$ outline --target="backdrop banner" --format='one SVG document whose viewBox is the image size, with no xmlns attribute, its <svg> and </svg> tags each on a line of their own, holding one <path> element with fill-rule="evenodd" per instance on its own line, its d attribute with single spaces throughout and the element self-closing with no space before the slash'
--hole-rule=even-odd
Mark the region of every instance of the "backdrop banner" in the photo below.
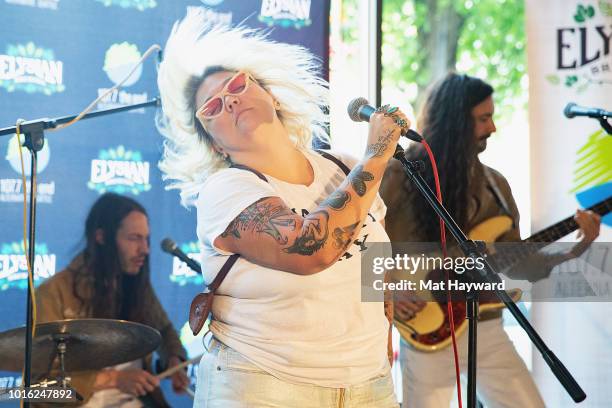
<svg viewBox="0 0 612 408">
<path fill-rule="evenodd" d="M 588 207 L 612 196 L 612 136 L 607 135 L 596 120 L 582 117 L 567 119 L 563 113 L 565 106 L 571 102 L 584 106 L 612 110 L 612 56 L 610 52 L 612 33 L 612 0 L 528 0 L 526 4 L 529 83 L 530 165 L 532 195 L 532 227 L 535 232 L 566 217 L 581 207 Z M 584 407 L 608 407 L 612 397 L 612 391 L 607 380 L 612 374 L 612 322 L 609 318 L 609 305 L 598 303 L 555 302 L 550 304 L 540 303 L 533 305 L 533 321 L 543 337 L 575 376 L 588 395 Z M 534 373 L 548 407 L 574 407 L 573 402 L 558 383 L 539 354 L 534 352 Z M 612 213 L 603 218 L 600 241 L 610 242 L 612 238 Z M 593 252 L 591 256 L 605 262 L 606 254 Z M 610 270 L 601 269 L 606 273 L 612 274 Z M 558 269 L 552 273 L 562 273 Z"/>
</svg>

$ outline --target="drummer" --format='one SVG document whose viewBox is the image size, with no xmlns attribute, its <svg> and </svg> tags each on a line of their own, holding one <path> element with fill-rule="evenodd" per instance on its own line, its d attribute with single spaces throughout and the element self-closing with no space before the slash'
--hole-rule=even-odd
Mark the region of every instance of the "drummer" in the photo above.
<svg viewBox="0 0 612 408">
<path fill-rule="evenodd" d="M 159 352 L 162 366 L 170 368 L 184 361 L 186 353 L 172 324 L 168 318 L 152 288 L 149 267 L 149 225 L 145 209 L 134 200 L 117 194 L 108 193 L 101 196 L 90 210 L 86 220 L 85 231 L 86 246 L 72 261 L 67 268 L 45 281 L 37 290 L 37 323 L 68 319 L 93 318 L 122 319 L 141 323 L 153 327 L 161 333 L 162 341 Z M 98 371 L 70 373 L 72 386 L 85 398 L 85 407 L 142 407 L 145 400 L 154 400 L 153 406 L 166 406 L 159 385 L 159 381 L 151 372 L 151 354 L 144 359 L 128 362 Z M 178 370 L 171 378 L 174 391 L 181 392 L 190 384 L 184 370 Z M 95 349 L 91 356 L 95 359 Z"/>
</svg>

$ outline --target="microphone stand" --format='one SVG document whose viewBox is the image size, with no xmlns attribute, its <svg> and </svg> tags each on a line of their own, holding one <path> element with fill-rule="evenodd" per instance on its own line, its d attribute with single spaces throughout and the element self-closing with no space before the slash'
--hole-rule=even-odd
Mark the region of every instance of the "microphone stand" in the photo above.
<svg viewBox="0 0 612 408">
<path fill-rule="evenodd" d="M 608 117 L 606 116 L 599 118 L 599 122 L 602 127 L 607 133 L 608 135 L 612 135 L 612 125 L 607 121 Z"/>
<path fill-rule="evenodd" d="M 19 127 L 20 133 L 25 135 L 24 145 L 31 153 L 31 170 L 29 187 L 30 189 L 29 220 L 27 258 L 30 266 L 28 273 L 28 285 L 27 289 L 25 354 L 23 387 L 30 387 L 31 381 L 32 333 L 32 302 L 31 293 L 34 280 L 35 248 L 36 213 L 37 202 L 34 183 L 37 173 L 37 153 L 44 147 L 44 130 L 53 129 L 61 124 L 70 122 L 79 115 L 73 115 L 51 119 L 43 118 L 22 122 Z M 152 106 L 160 106 L 160 98 L 156 98 L 142 103 L 92 112 L 85 115 L 80 119 L 87 119 Z M 11 135 L 17 133 L 17 126 L 0 128 L 0 136 Z M 24 401 L 24 407 L 29 407 L 29 401 Z"/>
<path fill-rule="evenodd" d="M 482 278 L 493 284 L 497 284 L 503 282 L 497 273 L 484 257 L 483 247 L 476 242 L 468 238 L 442 204 L 437 200 L 436 196 L 418 170 L 423 167 L 421 161 L 410 161 L 406 159 L 402 148 L 398 144 L 394 158 L 400 161 L 406 174 L 438 216 L 443 220 L 446 226 L 457 241 L 461 249 L 466 256 L 473 259 L 480 258 L 484 267 L 477 270 Z M 574 401 L 578 403 L 585 399 L 586 395 L 567 369 L 548 347 L 511 298 L 504 290 L 500 290 L 497 285 L 493 285 L 496 294 L 509 310 L 537 348 L 554 374 Z M 468 325 L 468 408 L 476 408 L 476 366 L 478 302 L 476 291 L 469 291 L 466 296 Z"/>
</svg>

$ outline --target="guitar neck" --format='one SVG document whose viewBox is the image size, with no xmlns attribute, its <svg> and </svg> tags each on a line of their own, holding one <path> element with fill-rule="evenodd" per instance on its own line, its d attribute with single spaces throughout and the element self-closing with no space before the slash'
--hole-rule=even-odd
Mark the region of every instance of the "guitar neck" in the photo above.
<svg viewBox="0 0 612 408">
<path fill-rule="evenodd" d="M 570 233 L 578 228 L 578 226 L 573 216 L 571 216 L 531 236 L 523 241 L 524 242 L 532 243 L 539 242 L 554 242 Z M 612 211 L 612 198 L 609 199 L 594 205 L 586 209 L 596 213 L 602 216 Z"/>
<path fill-rule="evenodd" d="M 513 265 L 538 251 L 550 243 L 554 242 L 577 229 L 578 226 L 572 215 L 539 232 L 521 242 L 535 244 L 533 245 L 517 245 L 514 250 L 496 254 L 493 258 L 497 267 L 501 270 Z M 586 209 L 596 213 L 602 216 L 608 214 L 612 209 L 612 198 L 607 199 Z"/>
</svg>

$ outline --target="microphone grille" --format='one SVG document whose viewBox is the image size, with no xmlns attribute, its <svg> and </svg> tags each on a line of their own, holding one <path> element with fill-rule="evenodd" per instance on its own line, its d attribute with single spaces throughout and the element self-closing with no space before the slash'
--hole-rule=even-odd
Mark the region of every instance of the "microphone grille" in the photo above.
<svg viewBox="0 0 612 408">
<path fill-rule="evenodd" d="M 564 114 L 567 118 L 571 118 L 575 117 L 575 113 L 571 110 L 576 106 L 578 106 L 575 103 L 571 102 L 569 103 L 568 103 L 564 109 Z"/>
<path fill-rule="evenodd" d="M 350 118 L 352 120 L 356 122 L 361 122 L 362 120 L 359 116 L 359 109 L 363 106 L 368 104 L 369 103 L 367 99 L 363 97 L 359 97 L 354 99 L 348 104 L 347 111 Z"/>
<path fill-rule="evenodd" d="M 168 238 L 164 238 L 161 243 L 161 247 L 163 251 L 168 253 L 172 253 L 176 247 L 176 244 L 172 239 Z"/>
</svg>

